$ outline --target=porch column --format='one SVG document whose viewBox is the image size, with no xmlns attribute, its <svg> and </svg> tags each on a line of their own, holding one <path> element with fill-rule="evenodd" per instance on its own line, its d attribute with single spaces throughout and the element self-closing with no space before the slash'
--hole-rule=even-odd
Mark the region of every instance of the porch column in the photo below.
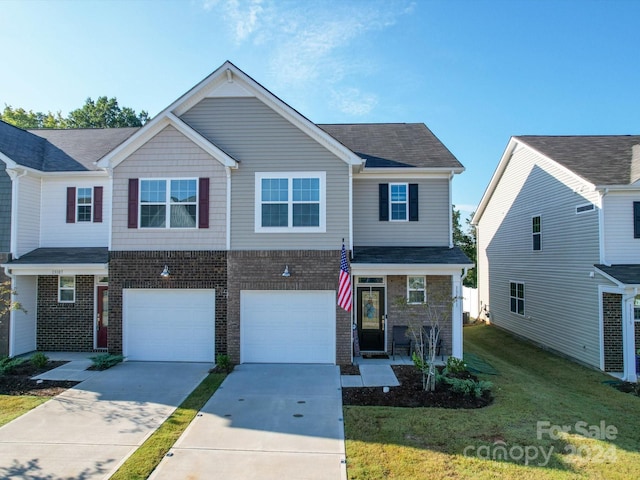
<svg viewBox="0 0 640 480">
<path fill-rule="evenodd" d="M 451 320 L 452 328 L 452 356 L 461 359 L 463 358 L 463 336 L 462 327 L 463 319 L 462 317 L 463 303 L 462 284 L 460 276 L 452 275 L 452 292 L 454 299 L 452 307 L 452 316 Z"/>
<path fill-rule="evenodd" d="M 624 365 L 623 380 L 630 382 L 636 382 L 638 372 L 636 372 L 635 353 L 634 306 L 634 299 L 637 292 L 633 291 L 630 294 L 623 296 L 622 315 L 622 331 L 623 353 L 623 365 Z"/>
</svg>

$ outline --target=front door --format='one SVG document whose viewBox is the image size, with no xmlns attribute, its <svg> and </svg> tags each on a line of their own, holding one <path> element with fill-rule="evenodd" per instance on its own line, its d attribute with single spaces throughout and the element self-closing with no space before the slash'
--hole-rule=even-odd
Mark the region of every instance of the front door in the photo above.
<svg viewBox="0 0 640 480">
<path fill-rule="evenodd" d="M 360 349 L 364 351 L 384 351 L 385 306 L 384 305 L 384 287 L 359 287 L 357 290 L 358 314 L 357 326 L 358 330 Z"/>
<path fill-rule="evenodd" d="M 97 311 L 96 338 L 96 348 L 108 348 L 107 340 L 108 322 L 109 324 L 108 313 L 108 286 L 98 286 L 97 291 L 98 300 Z"/>
</svg>

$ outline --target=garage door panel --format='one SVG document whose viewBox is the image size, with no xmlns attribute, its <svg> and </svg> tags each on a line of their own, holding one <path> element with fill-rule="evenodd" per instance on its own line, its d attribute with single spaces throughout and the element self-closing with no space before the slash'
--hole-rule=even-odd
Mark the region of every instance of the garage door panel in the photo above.
<svg viewBox="0 0 640 480">
<path fill-rule="evenodd" d="M 124 352 L 128 359 L 152 361 L 195 361 L 214 362 L 215 328 L 215 291 L 206 289 L 126 289 L 123 292 Z"/>
<path fill-rule="evenodd" d="M 335 363 L 335 291 L 241 291 L 241 362 L 246 363 Z"/>
</svg>

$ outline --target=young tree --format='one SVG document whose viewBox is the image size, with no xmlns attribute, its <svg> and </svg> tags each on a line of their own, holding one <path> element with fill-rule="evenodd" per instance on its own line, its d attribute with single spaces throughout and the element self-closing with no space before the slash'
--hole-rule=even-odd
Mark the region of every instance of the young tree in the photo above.
<svg viewBox="0 0 640 480">
<path fill-rule="evenodd" d="M 17 295 L 16 291 L 11 289 L 11 283 L 10 279 L 0 283 L 0 317 L 1 319 L 4 315 L 13 310 L 24 310 L 20 303 L 12 301 L 12 295 Z"/>
<path fill-rule="evenodd" d="M 405 313 L 408 326 L 408 332 L 413 344 L 413 351 L 412 358 L 415 365 L 422 373 L 422 379 L 423 389 L 427 391 L 434 391 L 437 385 L 436 356 L 440 342 L 440 326 L 450 323 L 453 306 L 456 299 L 450 295 L 450 282 L 430 286 L 425 303 L 418 305 L 409 305 L 405 296 L 397 297 L 396 304 Z"/>
</svg>

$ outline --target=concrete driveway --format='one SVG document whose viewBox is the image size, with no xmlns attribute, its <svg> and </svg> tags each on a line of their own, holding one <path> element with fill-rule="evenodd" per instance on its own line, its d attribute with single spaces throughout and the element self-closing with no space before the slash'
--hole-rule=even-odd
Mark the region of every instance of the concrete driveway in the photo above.
<svg viewBox="0 0 640 480">
<path fill-rule="evenodd" d="M 346 472 L 339 367 L 327 365 L 240 365 L 226 379 L 151 476 L 152 480 L 169 479 L 208 479 L 213 478 L 279 480 L 287 478 L 317 480 L 346 479 Z"/>
<path fill-rule="evenodd" d="M 126 458 L 144 442 L 206 376 L 212 364 L 192 363 L 126 362 L 103 372 L 98 372 L 87 380 L 6 425 L 0 429 L 0 478 L 43 479 L 107 479 Z"/>
</svg>

